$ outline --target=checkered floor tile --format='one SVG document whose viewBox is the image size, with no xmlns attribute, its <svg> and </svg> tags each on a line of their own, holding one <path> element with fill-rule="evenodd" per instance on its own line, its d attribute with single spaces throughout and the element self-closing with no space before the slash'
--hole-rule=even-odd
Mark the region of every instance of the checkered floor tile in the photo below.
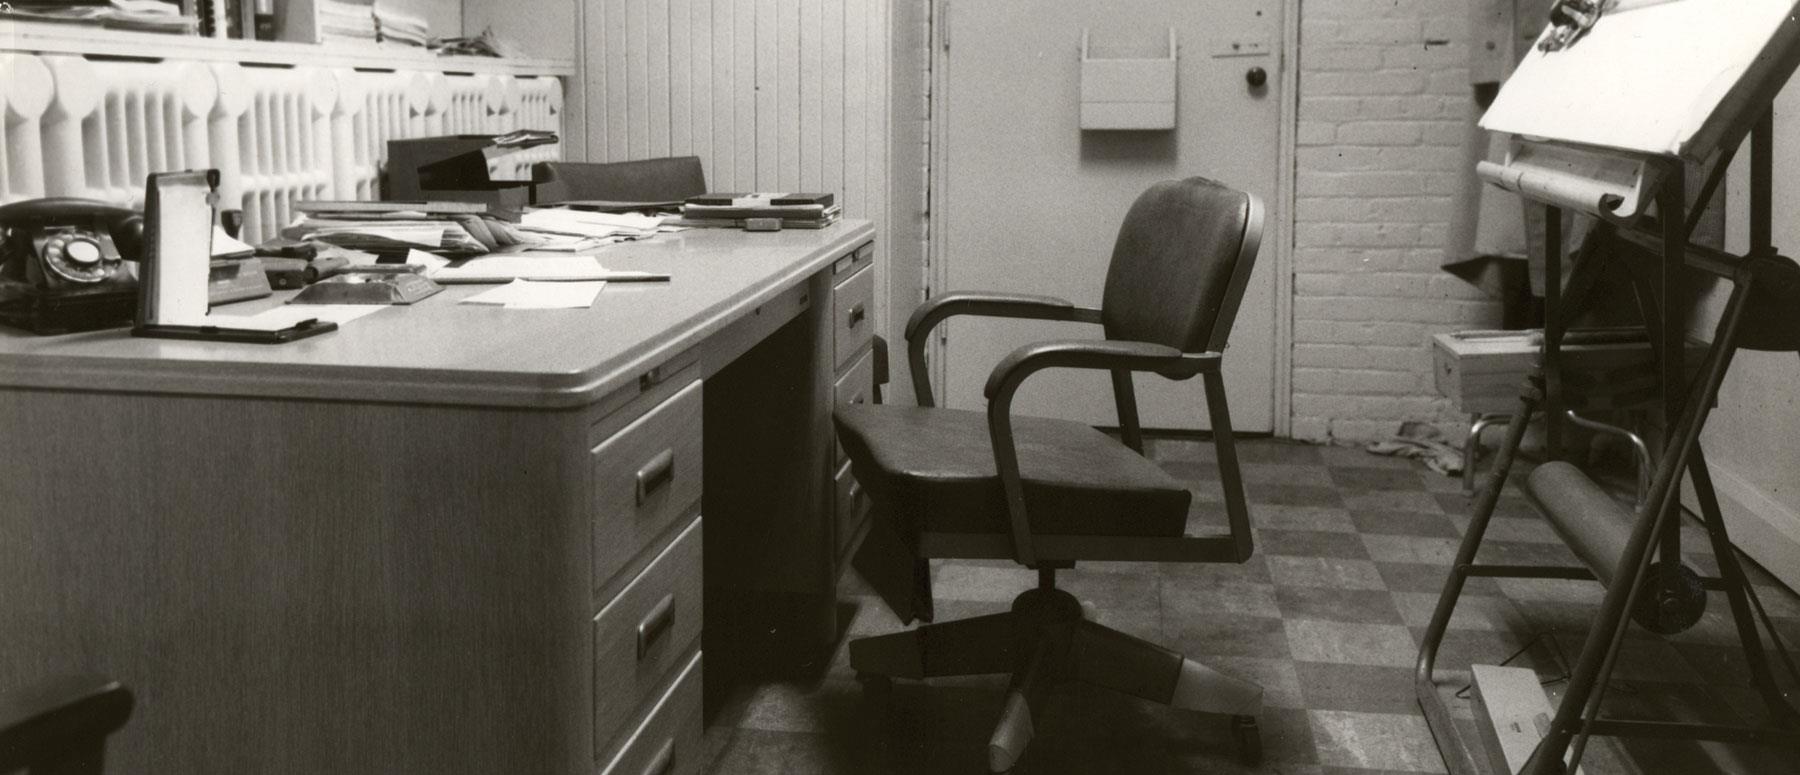
<svg viewBox="0 0 1800 775">
<path fill-rule="evenodd" d="M 1257 554 L 1244 565 L 1092 563 L 1059 574 L 1058 584 L 1097 606 L 1101 622 L 1262 684 L 1267 694 L 1261 721 L 1265 758 L 1256 770 L 1239 765 L 1226 719 L 1168 709 L 1079 685 L 1058 688 L 1037 718 L 1036 736 L 1019 771 L 1037 773 L 1440 773 L 1446 769 L 1413 697 L 1412 668 L 1419 643 L 1469 515 L 1460 481 L 1442 477 L 1411 461 L 1374 456 L 1358 450 L 1263 440 L 1238 445 L 1257 534 Z M 1004 675 L 900 683 L 880 701 L 863 697 L 841 646 L 828 670 L 807 679 L 763 683 L 740 694 L 712 720 L 713 771 L 721 773 L 985 773 L 985 745 L 1004 698 Z M 1592 582 L 1476 579 L 1467 588 L 1439 657 L 1441 689 L 1466 729 L 1473 730 L 1468 701 L 1456 698 L 1470 663 L 1512 662 L 1537 669 L 1554 698 L 1561 689 L 1556 678 L 1579 649 L 1600 594 Z M 1715 592 L 1701 624 L 1669 639 L 1635 633 L 1624 650 L 1607 698 L 1609 711 L 1622 716 L 1752 721 L 1762 718 L 1755 693 L 1749 689 L 1724 598 Z M 1800 773 L 1791 751 L 1660 740 L 1592 747 L 1583 768 L 1590 775 L 1613 773 Z M 996 612 L 1036 581 L 1033 573 L 1004 562 L 941 562 L 933 568 L 939 620 Z M 1493 562 L 1575 563 L 1549 526 L 1513 487 L 1501 501 L 1480 557 Z M 1154 441 L 1153 458 L 1192 486 L 1198 497 L 1189 532 L 1222 528 L 1219 488 L 1209 443 Z M 1752 580 L 1789 643 L 1800 645 L 1800 598 L 1751 565 Z M 848 637 L 896 631 L 901 626 L 851 573 L 845 592 L 858 604 Z M 1708 572 L 1715 567 L 1703 541 L 1689 540 L 1690 562 Z"/>
</svg>

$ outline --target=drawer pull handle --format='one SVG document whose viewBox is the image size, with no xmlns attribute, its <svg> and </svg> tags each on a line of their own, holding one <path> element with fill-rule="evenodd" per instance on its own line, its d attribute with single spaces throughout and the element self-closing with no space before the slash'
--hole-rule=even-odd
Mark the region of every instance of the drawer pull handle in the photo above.
<svg viewBox="0 0 1800 775">
<path fill-rule="evenodd" d="M 674 770 L 675 759 L 674 738 L 670 737 L 663 744 L 642 772 L 645 775 L 666 775 Z"/>
<path fill-rule="evenodd" d="M 859 483 L 855 483 L 853 482 L 848 490 L 848 496 L 851 502 L 854 503 L 860 499 L 862 491 Z"/>
<path fill-rule="evenodd" d="M 662 366 L 657 366 L 650 369 L 640 376 L 638 382 L 640 392 L 645 392 L 655 387 L 664 381 L 667 376 L 664 372 Z"/>
<path fill-rule="evenodd" d="M 860 394 L 858 394 L 851 399 L 850 403 L 853 405 L 860 405 L 867 402 L 867 396 Z"/>
<path fill-rule="evenodd" d="M 659 489 L 669 484 L 674 479 L 674 460 L 672 450 L 664 450 L 636 472 L 636 504 L 641 506 Z"/>
<path fill-rule="evenodd" d="M 864 304 L 859 303 L 850 309 L 847 316 L 847 327 L 853 329 L 857 327 L 866 317 L 866 312 Z"/>
<path fill-rule="evenodd" d="M 674 600 L 673 593 L 663 596 L 637 626 L 637 659 L 642 660 L 655 641 L 672 627 L 674 615 Z"/>
</svg>

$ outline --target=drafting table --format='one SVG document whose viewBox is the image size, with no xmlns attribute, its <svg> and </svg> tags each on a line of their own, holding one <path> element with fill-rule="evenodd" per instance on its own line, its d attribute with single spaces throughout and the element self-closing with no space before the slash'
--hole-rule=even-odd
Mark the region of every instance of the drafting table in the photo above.
<svg viewBox="0 0 1800 775">
<path fill-rule="evenodd" d="M 1568 47 L 1529 52 L 1481 121 L 1483 128 L 1514 135 L 1507 162 L 1479 164 L 1482 178 L 1545 208 L 1545 329 L 1539 362 L 1525 385 L 1497 461 L 1482 486 L 1449 578 L 1422 640 L 1415 681 L 1416 695 L 1451 772 L 1562 773 L 1566 755 L 1578 766 L 1590 736 L 1632 736 L 1794 746 L 1800 743 L 1800 714 L 1778 688 L 1752 612 L 1753 595 L 1729 540 L 1698 439 L 1735 350 L 1800 351 L 1800 266 L 1778 254 L 1770 239 L 1771 102 L 1800 62 L 1800 5 L 1788 0 L 1620 0 Z M 1619 505 L 1594 481 L 1562 458 L 1562 431 L 1581 365 L 1566 357 L 1561 344 L 1589 300 L 1605 265 L 1619 265 L 1632 280 L 1652 358 L 1653 424 L 1659 431 L 1655 472 L 1636 511 Z M 1474 703 L 1483 745 L 1464 740 L 1433 676 L 1437 652 L 1467 578 L 1480 577 L 1594 579 L 1606 591 L 1560 702 L 1552 710 L 1530 670 L 1474 665 Z M 1667 636 L 1694 626 L 1704 610 L 1709 590 L 1724 591 L 1754 688 L 1768 715 L 1740 724 L 1602 717 L 1602 703 L 1627 630 L 1636 627 Z M 1529 420 L 1540 410 L 1546 420 L 1548 461 L 1529 474 L 1525 489 L 1582 565 L 1556 566 L 1477 563 L 1477 553 Z M 1717 190 L 1732 156 L 1747 137 L 1751 149 L 1750 251 L 1741 257 L 1690 242 L 1700 213 Z M 1732 288 L 1704 358 L 1691 372 L 1686 361 L 1689 293 L 1704 275 L 1727 280 Z M 1705 533 L 1720 567 L 1705 577 L 1682 565 L 1678 511 L 1682 476 L 1690 477 Z M 1597 218 L 1600 237 L 1575 257 L 1565 281 L 1561 229 L 1565 209 Z M 1707 171 L 1690 198 L 1690 166 Z M 1523 713 L 1497 707 L 1501 697 L 1524 702 Z"/>
</svg>

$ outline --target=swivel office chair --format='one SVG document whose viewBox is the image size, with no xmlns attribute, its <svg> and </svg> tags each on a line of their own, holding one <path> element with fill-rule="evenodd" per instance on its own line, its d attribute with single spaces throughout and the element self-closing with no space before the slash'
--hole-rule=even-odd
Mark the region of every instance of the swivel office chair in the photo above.
<svg viewBox="0 0 1800 775">
<path fill-rule="evenodd" d="M 839 407 L 834 416 L 838 435 L 877 513 L 865 551 L 889 554 L 868 564 L 901 573 L 863 572 L 903 620 L 931 618 L 926 558 L 1010 559 L 1038 571 L 1039 585 L 1018 596 L 1010 611 L 854 640 L 849 646 L 851 664 L 867 687 L 879 693 L 890 679 L 1011 672 L 1011 689 L 988 748 L 990 769 L 1003 773 L 1017 762 L 1032 737 L 1032 710 L 1047 686 L 1074 679 L 1180 708 L 1233 715 L 1240 756 L 1251 763 L 1261 758 L 1257 725 L 1263 689 L 1102 625 L 1073 596 L 1055 586 L 1055 572 L 1079 561 L 1244 562 L 1252 553 L 1252 539 L 1220 370 L 1221 356 L 1260 243 L 1263 212 L 1258 198 L 1199 177 L 1155 184 L 1137 199 L 1125 218 L 1110 262 L 1100 309 L 1083 308 L 1055 298 L 989 293 L 951 293 L 923 305 L 911 316 L 905 333 L 918 407 L 859 405 Z M 1131 375 L 1139 370 L 1178 380 L 1202 377 L 1223 489 L 1228 533 L 1184 536 L 1192 493 L 1144 456 Z M 987 412 L 935 409 L 923 356 L 926 340 L 937 323 L 956 314 L 1100 323 L 1106 339 L 1043 341 L 1014 350 L 994 368 L 986 384 Z M 1111 372 L 1122 441 L 1076 422 L 1011 416 L 1012 398 L 1025 379 L 1046 368 L 1102 369 Z"/>
<path fill-rule="evenodd" d="M 131 692 L 117 683 L 101 679 L 82 677 L 62 680 L 16 692 L 0 692 L 0 775 L 23 770 L 28 775 L 97 775 L 103 771 L 105 737 L 125 725 L 135 704 Z"/>
</svg>

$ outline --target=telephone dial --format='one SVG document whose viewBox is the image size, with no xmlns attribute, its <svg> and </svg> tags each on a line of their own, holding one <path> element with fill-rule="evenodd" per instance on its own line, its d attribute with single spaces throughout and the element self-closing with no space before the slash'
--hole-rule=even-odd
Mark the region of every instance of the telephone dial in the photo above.
<svg viewBox="0 0 1800 775">
<path fill-rule="evenodd" d="M 95 329 L 129 323 L 136 311 L 137 279 L 134 265 L 141 252 L 143 218 L 136 210 L 87 199 L 58 197 L 0 205 L 0 321 L 44 334 Z"/>
</svg>

